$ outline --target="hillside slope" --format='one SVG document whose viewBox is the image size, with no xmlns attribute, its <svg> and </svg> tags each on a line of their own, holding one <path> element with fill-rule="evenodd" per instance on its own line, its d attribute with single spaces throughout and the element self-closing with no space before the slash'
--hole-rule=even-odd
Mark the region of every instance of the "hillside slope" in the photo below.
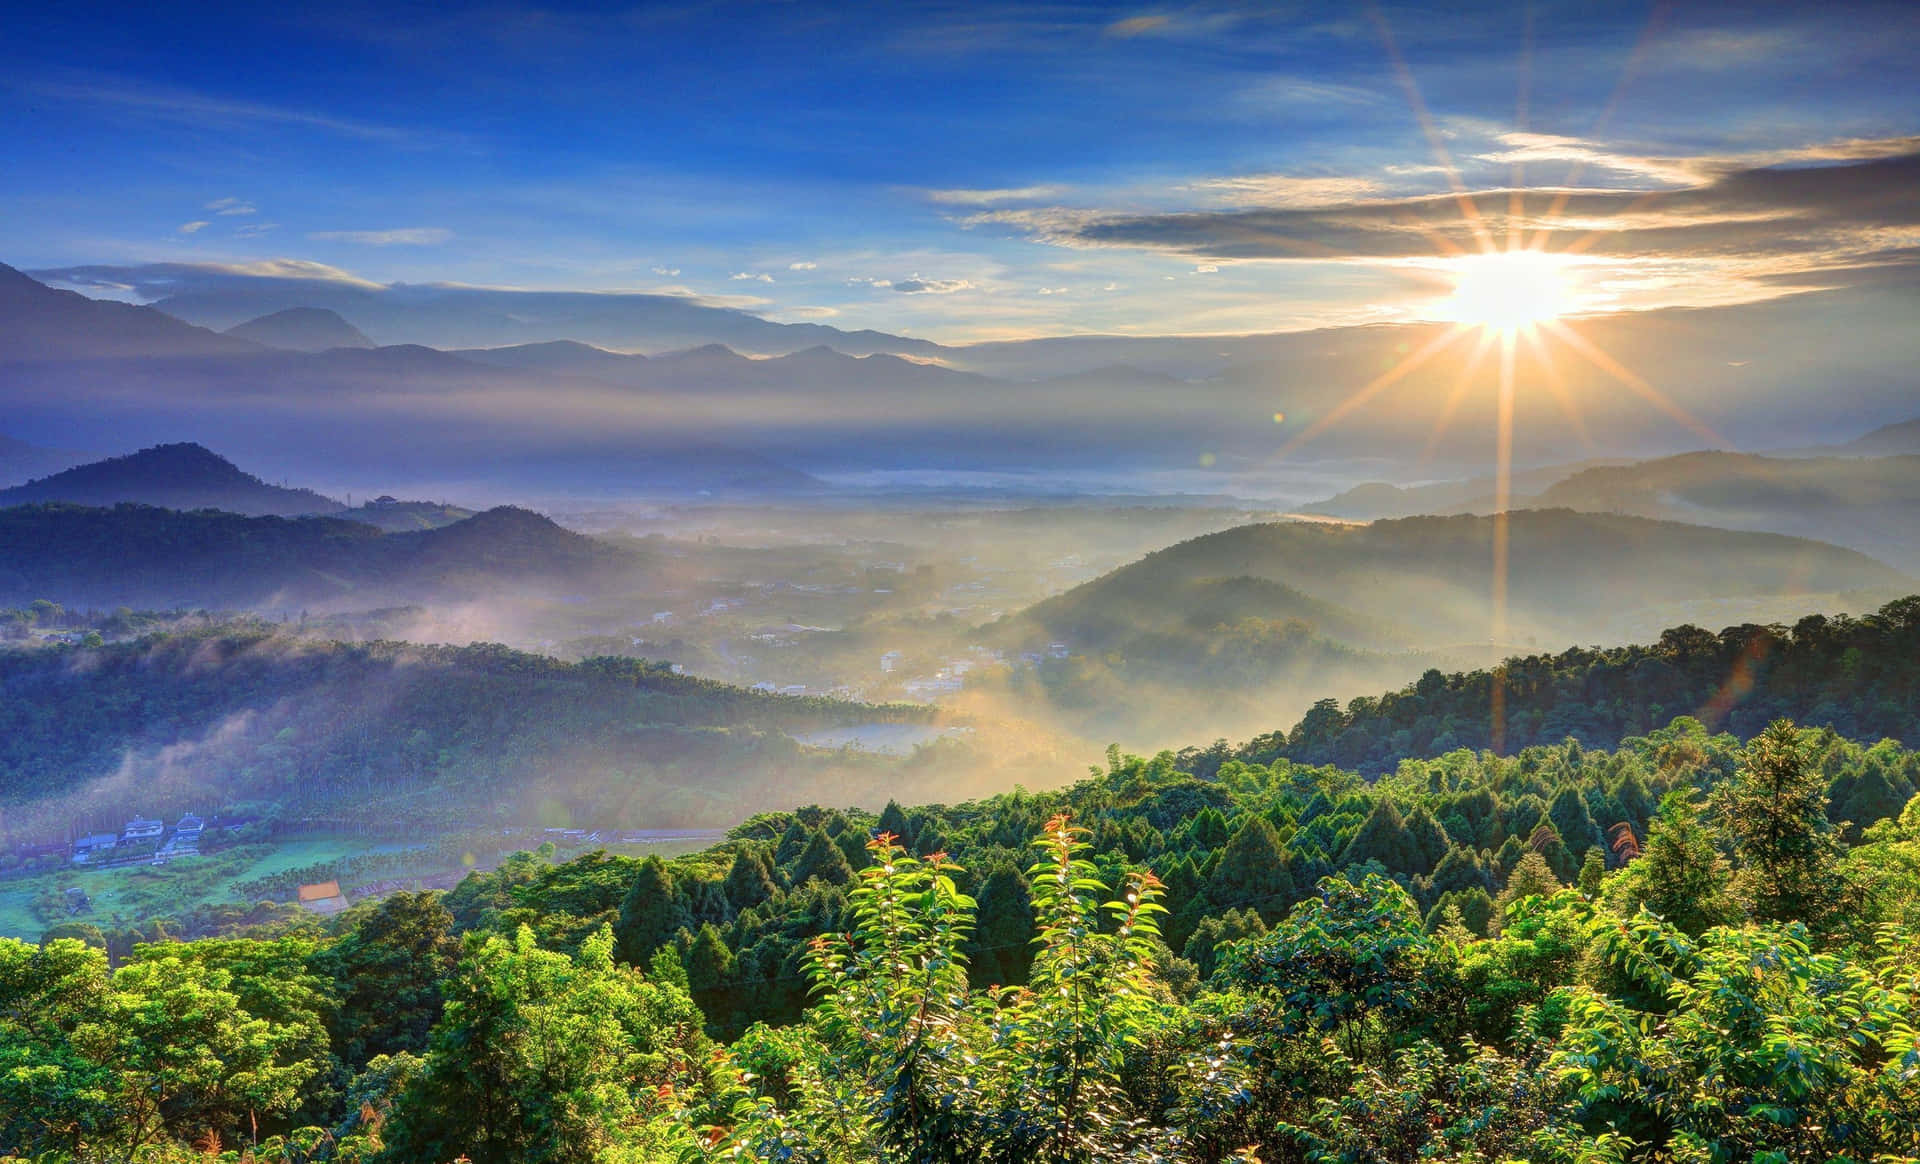
<svg viewBox="0 0 1920 1164">
<path fill-rule="evenodd" d="M 1866 552 L 1907 570 L 1920 570 L 1920 456 L 1782 458 L 1721 452 L 1701 452 L 1620 467 L 1599 467 L 1576 473 L 1541 493 L 1531 504 L 1690 522 L 1733 529 L 1769 531 L 1819 539 Z"/>
<path fill-rule="evenodd" d="M 311 490 L 272 486 L 195 442 L 153 446 L 131 454 L 82 465 L 0 492 L 0 507 L 55 502 L 89 506 L 106 506 L 129 503 L 184 510 L 211 508 L 239 514 L 290 516 L 333 513 L 345 508 L 341 503 Z"/>
</svg>

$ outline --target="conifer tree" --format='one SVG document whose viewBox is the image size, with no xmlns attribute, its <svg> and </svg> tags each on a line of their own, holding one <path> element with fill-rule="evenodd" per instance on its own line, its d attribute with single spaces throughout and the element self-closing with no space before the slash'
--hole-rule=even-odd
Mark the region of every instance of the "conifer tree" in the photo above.
<svg viewBox="0 0 1920 1164">
<path fill-rule="evenodd" d="M 1649 826 L 1648 836 L 1638 855 L 1618 878 L 1621 912 L 1631 912 L 1641 906 L 1690 936 L 1698 936 L 1710 927 L 1732 921 L 1735 912 L 1727 895 L 1727 868 L 1702 820 L 1690 786 L 1668 793 Z"/>
<path fill-rule="evenodd" d="M 1801 921 L 1817 927 L 1838 904 L 1840 846 L 1836 828 L 1827 816 L 1827 781 L 1804 755 L 1797 729 L 1788 721 L 1776 720 L 1749 745 L 1733 778 L 1717 788 L 1714 804 L 1722 827 L 1731 838 L 1737 859 L 1732 892 L 1755 920 L 1774 922 Z"/>
<path fill-rule="evenodd" d="M 758 847 L 740 849 L 723 884 L 726 897 L 736 911 L 743 911 L 768 901 L 778 889 L 764 854 Z"/>
<path fill-rule="evenodd" d="M 1271 824 L 1262 815 L 1249 815 L 1227 844 L 1208 883 L 1207 896 L 1220 908 L 1252 908 L 1270 923 L 1283 916 L 1296 898 L 1295 885 L 1287 867 L 1284 848 Z"/>
<path fill-rule="evenodd" d="M 643 861 L 633 883 L 622 901 L 615 931 L 617 953 L 622 960 L 635 965 L 643 964 L 652 953 L 672 939 L 675 932 L 688 922 L 690 916 L 669 869 L 659 857 L 653 856 Z"/>
<path fill-rule="evenodd" d="M 890 799 L 880 815 L 877 825 L 877 834 L 891 834 L 898 844 L 909 851 L 914 851 L 914 829 L 905 812 L 897 802 Z"/>
<path fill-rule="evenodd" d="M 823 831 L 815 830 L 793 865 L 792 884 L 799 886 L 816 879 L 837 885 L 844 885 L 853 877 L 853 871 L 841 847 Z"/>
</svg>

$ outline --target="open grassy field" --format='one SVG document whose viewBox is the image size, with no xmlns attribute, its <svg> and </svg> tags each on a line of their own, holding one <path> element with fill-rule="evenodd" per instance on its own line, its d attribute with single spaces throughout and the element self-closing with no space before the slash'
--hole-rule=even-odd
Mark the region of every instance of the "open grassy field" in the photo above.
<svg viewBox="0 0 1920 1164">
<path fill-rule="evenodd" d="M 47 926 L 31 908 L 36 897 L 79 886 L 93 902 L 93 912 L 78 919 L 109 928 L 182 913 L 200 906 L 241 901 L 234 885 L 289 871 L 374 853 L 409 852 L 406 845 L 351 838 L 319 838 L 240 846 L 208 855 L 178 858 L 163 866 L 139 865 L 109 869 L 89 869 L 83 866 L 0 882 L 0 936 L 36 940 Z M 718 832 L 676 831 L 650 835 L 639 843 L 605 845 L 609 851 L 632 856 L 655 854 L 670 857 L 704 849 L 720 839 Z M 422 867 L 389 874 L 396 877 L 446 873 L 446 860 L 434 846 L 419 847 Z M 478 867 L 491 867 L 501 854 L 488 852 L 475 861 Z M 562 861 L 584 850 L 577 847 L 562 849 L 555 857 Z M 536 834 L 525 840 L 529 849 L 543 839 Z"/>
</svg>

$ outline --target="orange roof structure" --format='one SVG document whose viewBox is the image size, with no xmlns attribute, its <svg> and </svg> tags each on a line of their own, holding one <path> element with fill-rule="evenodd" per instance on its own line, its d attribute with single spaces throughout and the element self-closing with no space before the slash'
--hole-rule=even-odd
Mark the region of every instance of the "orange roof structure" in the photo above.
<svg viewBox="0 0 1920 1164">
<path fill-rule="evenodd" d="M 338 881 L 329 881 L 315 884 L 301 885 L 298 890 L 298 897 L 301 902 L 317 901 L 342 896 Z"/>
</svg>

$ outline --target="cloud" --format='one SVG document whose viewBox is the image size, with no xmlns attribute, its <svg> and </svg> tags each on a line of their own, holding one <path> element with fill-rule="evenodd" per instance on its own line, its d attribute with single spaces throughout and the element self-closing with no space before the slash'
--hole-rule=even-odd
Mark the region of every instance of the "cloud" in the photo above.
<svg viewBox="0 0 1920 1164">
<path fill-rule="evenodd" d="M 1479 251 L 1483 234 L 1502 240 L 1511 228 L 1555 251 L 1579 241 L 1589 256 L 1685 258 L 1747 263 L 1769 259 L 1799 269 L 1848 263 L 1902 244 L 1920 224 L 1920 151 L 1911 138 L 1845 141 L 1767 154 L 1767 165 L 1733 166 L 1724 159 L 1692 159 L 1662 171 L 1673 177 L 1692 171 L 1693 184 L 1675 188 L 1482 189 L 1469 192 L 1471 218 L 1453 194 L 1361 199 L 1315 206 L 1270 206 L 1141 214 L 1038 210 L 988 212 L 972 221 L 1010 224 L 1043 241 L 1071 247 L 1117 247 L 1182 254 L 1199 260 L 1244 259 L 1341 261 L 1431 259 L 1449 248 Z M 1517 148 L 1589 149 L 1569 139 L 1523 141 Z"/>
<path fill-rule="evenodd" d="M 681 273 L 681 269 L 676 267 L 672 268 L 662 267 L 656 266 L 651 269 L 654 274 L 666 277 L 678 277 Z"/>
<path fill-rule="evenodd" d="M 198 232 L 208 226 L 211 222 L 204 220 L 197 220 L 181 224 L 178 228 L 178 233 L 190 235 Z"/>
<path fill-rule="evenodd" d="M 730 276 L 730 280 L 743 281 L 756 281 L 769 284 L 774 282 L 771 276 L 765 273 L 735 272 Z"/>
<path fill-rule="evenodd" d="M 249 223 L 237 227 L 234 232 L 234 238 L 247 239 L 259 237 L 278 229 L 279 223 Z"/>
<path fill-rule="evenodd" d="M 923 195 L 930 201 L 941 204 L 965 206 L 986 206 L 1002 203 L 1032 201 L 1058 197 L 1067 191 L 1068 187 L 1057 185 L 1033 185 L 1023 187 L 970 189 L 962 188 L 925 190 Z"/>
<path fill-rule="evenodd" d="M 455 236 L 452 231 L 444 228 L 418 227 L 380 230 L 348 230 L 311 232 L 306 236 L 309 240 L 340 242 L 382 247 L 399 245 L 412 246 L 437 245 L 448 241 Z"/>
<path fill-rule="evenodd" d="M 242 199 L 228 197 L 215 200 L 205 204 L 204 208 L 221 216 L 245 216 L 257 213 L 257 209 L 252 203 Z"/>
<path fill-rule="evenodd" d="M 1165 30 L 1171 23 L 1170 17 L 1159 14 L 1148 14 L 1118 20 L 1108 25 L 1105 31 L 1107 35 L 1124 39 L 1128 39 Z"/>
<path fill-rule="evenodd" d="M 788 269 L 794 271 L 802 271 L 813 270 L 817 268 L 818 264 L 812 261 L 797 261 L 789 264 Z"/>
<path fill-rule="evenodd" d="M 231 290 L 249 286 L 311 284 L 362 290 L 380 290 L 382 285 L 324 264 L 304 260 L 271 259 L 244 263 L 159 263 L 128 266 L 90 265 L 34 270 L 28 273 L 41 281 L 74 287 L 132 291 L 149 300 L 185 293 Z"/>
<path fill-rule="evenodd" d="M 1373 180 L 1357 177 L 1300 177 L 1276 174 L 1203 179 L 1175 189 L 1213 196 L 1229 203 L 1284 207 L 1308 207 L 1333 205 L 1377 195 L 1380 188 Z"/>
<path fill-rule="evenodd" d="M 1037 294 L 1045 296 L 1060 295 L 1070 294 L 1070 288 L 1066 287 L 1042 287 L 1037 289 Z"/>
<path fill-rule="evenodd" d="M 26 83 L 20 87 L 45 98 L 110 107 L 210 128 L 231 128 L 244 125 L 274 125 L 316 130 L 358 139 L 402 145 L 418 145 L 447 140 L 445 135 L 430 135 L 411 130 L 306 110 L 212 96 L 171 88 L 146 86 L 117 80 L 85 77 L 69 80 Z"/>
<path fill-rule="evenodd" d="M 950 294 L 974 288 L 975 284 L 971 280 L 961 279 L 942 280 L 938 279 L 923 279 L 916 275 L 911 278 L 894 282 L 890 284 L 892 290 L 905 294 Z M 875 286 L 888 285 L 876 280 Z"/>
<path fill-rule="evenodd" d="M 1208 274 L 1217 273 L 1220 269 L 1218 265 L 1214 264 L 1199 264 L 1193 268 L 1193 274 Z"/>
</svg>

